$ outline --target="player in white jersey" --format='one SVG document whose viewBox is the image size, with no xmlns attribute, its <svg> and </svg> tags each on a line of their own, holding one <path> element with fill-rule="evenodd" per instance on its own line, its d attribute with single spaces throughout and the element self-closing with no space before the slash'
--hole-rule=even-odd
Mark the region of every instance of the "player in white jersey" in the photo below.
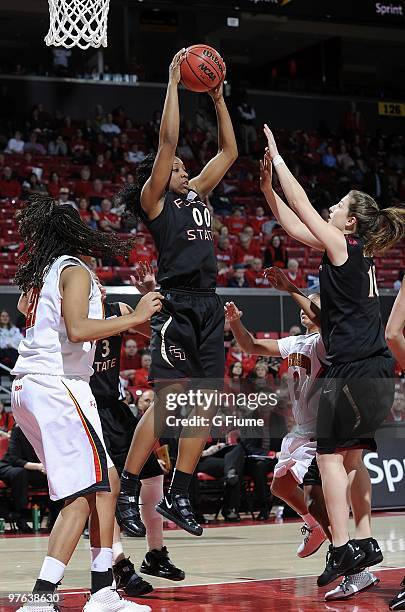
<svg viewBox="0 0 405 612">
<path fill-rule="evenodd" d="M 322 370 L 322 363 L 325 353 L 322 341 L 318 329 L 301 310 L 301 321 L 308 331 L 306 335 L 292 336 L 279 340 L 256 339 L 243 325 L 240 319 L 242 314 L 232 301 L 225 306 L 225 313 L 233 334 L 241 349 L 248 354 L 288 358 L 288 384 L 296 427 L 283 439 L 278 462 L 275 467 L 272 488 L 272 493 L 285 501 L 303 518 L 306 536 L 297 553 L 299 557 L 306 557 L 316 552 L 327 538 L 324 530 L 319 522 L 308 510 L 303 491 L 300 486 L 316 454 L 316 443 L 315 439 L 317 408 L 320 390 L 315 383 Z M 319 294 L 312 294 L 311 299 L 319 302 Z"/>
<path fill-rule="evenodd" d="M 120 612 L 126 610 L 146 612 L 151 608 L 121 599 L 112 587 L 112 541 L 116 500 L 119 490 L 118 476 L 106 451 L 98 411 L 89 385 L 95 349 L 95 341 L 124 331 L 146 321 L 161 308 L 161 294 L 154 292 L 142 298 L 134 312 L 115 319 L 104 320 L 100 291 L 86 262 L 95 253 L 106 256 L 126 255 L 132 245 L 131 241 L 122 241 L 113 235 L 92 230 L 82 222 L 76 210 L 67 205 L 60 205 L 50 198 L 35 195 L 18 214 L 19 230 L 24 245 L 15 279 L 23 293 L 18 306 L 27 316 L 27 332 L 19 347 L 19 357 L 13 371 L 12 407 L 15 418 L 46 469 L 51 499 L 65 502 L 49 538 L 48 552 L 35 585 L 32 598 L 38 605 L 21 607 L 20 612 L 48 612 L 55 610 L 56 588 L 81 536 L 86 521 L 90 516 L 91 570 L 91 597 L 83 608 L 87 612 Z"/>
</svg>

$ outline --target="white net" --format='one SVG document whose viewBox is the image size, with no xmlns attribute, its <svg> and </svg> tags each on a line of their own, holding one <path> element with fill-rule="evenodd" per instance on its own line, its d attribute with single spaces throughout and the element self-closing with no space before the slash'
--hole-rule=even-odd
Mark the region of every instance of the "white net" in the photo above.
<svg viewBox="0 0 405 612">
<path fill-rule="evenodd" d="M 55 45 L 70 48 L 76 46 L 85 49 L 92 47 L 98 48 L 107 46 L 107 21 L 109 6 L 109 0 L 48 0 L 50 15 L 50 26 L 45 41 L 47 46 Z"/>
</svg>

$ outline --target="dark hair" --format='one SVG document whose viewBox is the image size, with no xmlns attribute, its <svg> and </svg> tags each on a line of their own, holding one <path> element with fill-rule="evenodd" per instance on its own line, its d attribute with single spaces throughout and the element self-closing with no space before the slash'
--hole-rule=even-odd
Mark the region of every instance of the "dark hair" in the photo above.
<svg viewBox="0 0 405 612">
<path fill-rule="evenodd" d="M 229 374 L 232 378 L 233 374 L 233 370 L 235 365 L 240 365 L 241 367 L 241 373 L 239 377 L 242 378 L 244 377 L 244 370 L 241 362 L 240 361 L 236 361 L 230 365 L 229 370 Z"/>
<path fill-rule="evenodd" d="M 365 243 L 365 254 L 370 255 L 387 250 L 395 243 L 405 236 L 405 207 L 392 207 L 380 209 L 377 203 L 370 195 L 356 190 L 349 191 L 349 216 L 355 216 L 357 224 L 356 233 L 364 239 Z"/>
<path fill-rule="evenodd" d="M 134 240 L 121 240 L 116 235 L 94 230 L 83 222 L 77 210 L 68 204 L 59 204 L 53 199 L 47 196 L 35 195 L 28 199 L 24 208 L 16 213 L 19 226 L 19 232 L 24 245 L 18 259 L 18 269 L 15 276 L 15 282 L 25 294 L 33 287 L 41 288 L 45 271 L 57 258 L 63 255 L 107 256 L 111 257 L 122 256 L 126 257 L 133 246 Z"/>
<path fill-rule="evenodd" d="M 11 322 L 11 317 L 9 313 L 6 309 L 1 309 L 0 314 L 1 315 L 4 311 L 9 317 L 9 323 L 6 325 L 4 326 L 8 329 L 12 329 L 11 328 L 13 325 L 12 320 Z M 0 327 L 3 328 L 3 326 L 0 322 Z"/>
<path fill-rule="evenodd" d="M 118 192 L 115 198 L 118 205 L 125 205 L 125 210 L 124 214 L 127 218 L 131 218 L 136 221 L 142 220 L 142 212 L 140 200 L 142 190 L 145 184 L 151 175 L 155 159 L 155 154 L 150 154 L 138 165 L 135 176 L 135 182 L 132 184 L 125 184 L 123 188 Z"/>
</svg>

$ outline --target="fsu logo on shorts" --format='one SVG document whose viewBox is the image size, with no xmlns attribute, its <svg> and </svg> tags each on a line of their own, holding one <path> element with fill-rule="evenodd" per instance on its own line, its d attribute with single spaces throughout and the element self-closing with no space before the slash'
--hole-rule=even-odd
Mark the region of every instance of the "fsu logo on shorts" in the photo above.
<svg viewBox="0 0 405 612">
<path fill-rule="evenodd" d="M 186 356 L 184 351 L 182 349 L 178 348 L 173 345 L 172 345 L 169 347 L 169 351 L 171 355 L 175 358 L 182 360 L 186 360 Z"/>
</svg>

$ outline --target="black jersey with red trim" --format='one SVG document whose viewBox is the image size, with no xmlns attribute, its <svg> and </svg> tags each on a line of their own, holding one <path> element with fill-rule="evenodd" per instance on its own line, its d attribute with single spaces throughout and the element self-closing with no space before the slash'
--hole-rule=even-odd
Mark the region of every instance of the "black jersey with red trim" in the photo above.
<svg viewBox="0 0 405 612">
<path fill-rule="evenodd" d="M 98 397 L 119 399 L 122 395 L 119 381 L 121 348 L 123 335 L 119 334 L 102 340 L 97 341 L 95 356 L 93 366 L 94 372 L 90 380 L 90 386 L 94 396 Z M 120 304 L 118 302 L 112 303 L 105 302 L 104 307 L 105 319 L 121 316 Z"/>
<path fill-rule="evenodd" d="M 182 196 L 170 191 L 165 194 L 163 209 L 155 220 L 149 220 L 144 213 L 143 219 L 154 239 L 158 253 L 158 271 L 157 280 L 162 289 L 197 289 L 214 288 L 216 285 L 217 265 L 211 228 L 211 217 L 209 209 L 200 199 L 196 192 L 190 190 L 187 196 Z"/>
<path fill-rule="evenodd" d="M 348 258 L 344 264 L 340 266 L 333 265 L 325 251 L 320 267 L 321 319 L 322 336 L 326 348 L 328 360 L 332 363 L 343 363 L 359 360 L 388 351 L 384 336 L 384 332 L 381 319 L 379 300 L 373 259 L 364 256 L 364 241 L 358 235 L 346 235 Z"/>
</svg>

